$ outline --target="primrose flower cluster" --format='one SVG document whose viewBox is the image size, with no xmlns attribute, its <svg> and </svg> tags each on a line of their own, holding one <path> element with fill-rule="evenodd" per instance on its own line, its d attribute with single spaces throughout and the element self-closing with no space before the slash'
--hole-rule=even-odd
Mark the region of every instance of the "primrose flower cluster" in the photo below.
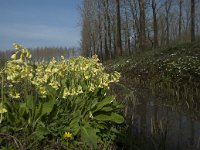
<svg viewBox="0 0 200 150">
<path fill-rule="evenodd" d="M 81 56 L 67 60 L 62 55 L 60 60 L 58 61 L 54 58 L 49 62 L 38 62 L 34 64 L 31 64 L 31 55 L 29 51 L 18 44 L 14 44 L 14 47 L 17 51 L 11 56 L 11 60 L 8 61 L 5 68 L 5 74 L 9 83 L 9 87 L 12 87 L 9 95 L 13 98 L 20 98 L 22 94 L 21 92 L 24 87 L 20 87 L 24 83 L 28 83 L 28 85 L 35 88 L 38 93 L 40 97 L 45 98 L 49 93 L 49 87 L 55 90 L 61 98 L 66 98 L 70 96 L 78 95 L 84 93 L 93 92 L 97 89 L 102 88 L 109 88 L 108 85 L 113 82 L 118 82 L 120 75 L 118 72 L 113 72 L 112 74 L 108 74 L 104 72 L 104 68 L 97 57 L 96 55 L 91 58 L 85 58 Z"/>
<path fill-rule="evenodd" d="M 30 61 L 31 55 L 28 50 L 19 45 L 15 44 L 14 45 L 16 52 L 11 56 L 11 60 L 9 61 L 8 61 L 5 72 L 8 74 L 7 79 L 12 81 L 14 83 L 19 82 L 22 80 L 20 79 L 28 78 L 30 80 L 33 76 L 32 71 L 32 67 L 29 65 Z M 21 53 L 20 57 L 17 60 L 17 55 L 19 54 Z"/>
</svg>

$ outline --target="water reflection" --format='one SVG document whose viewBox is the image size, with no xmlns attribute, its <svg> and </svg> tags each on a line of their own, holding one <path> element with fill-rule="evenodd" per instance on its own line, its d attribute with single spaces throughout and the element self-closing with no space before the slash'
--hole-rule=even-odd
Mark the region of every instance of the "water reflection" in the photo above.
<svg viewBox="0 0 200 150">
<path fill-rule="evenodd" d="M 194 98 L 191 105 L 189 100 L 178 97 L 167 96 L 159 90 L 159 92 L 151 89 L 145 88 L 132 87 L 132 89 L 126 90 L 120 89 L 122 96 L 118 93 L 120 99 L 126 97 L 123 101 L 126 105 L 125 112 L 126 120 L 129 125 L 126 134 L 127 138 L 124 149 L 131 149 L 166 150 L 193 150 L 200 149 L 200 127 L 199 114 L 200 110 L 196 106 Z"/>
</svg>

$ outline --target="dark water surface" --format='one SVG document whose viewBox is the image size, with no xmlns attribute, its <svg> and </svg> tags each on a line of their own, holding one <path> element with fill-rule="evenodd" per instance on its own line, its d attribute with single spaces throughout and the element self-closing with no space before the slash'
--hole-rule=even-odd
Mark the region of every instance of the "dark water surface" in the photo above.
<svg viewBox="0 0 200 150">
<path fill-rule="evenodd" d="M 200 149 L 200 111 L 198 101 L 200 101 L 199 97 L 191 96 L 184 97 L 183 91 L 173 91 L 173 93 L 176 93 L 175 96 L 171 94 L 167 91 L 160 90 L 159 87 L 152 90 L 151 88 L 147 88 L 143 86 L 130 86 L 130 83 L 124 83 L 116 89 L 119 100 L 122 100 L 125 105 L 125 111 L 126 121 L 128 125 L 128 128 L 126 132 L 126 138 L 124 142 L 126 146 L 122 149 L 128 149 L 163 150 L 193 150 Z M 189 94 L 192 95 L 192 93 Z"/>
</svg>

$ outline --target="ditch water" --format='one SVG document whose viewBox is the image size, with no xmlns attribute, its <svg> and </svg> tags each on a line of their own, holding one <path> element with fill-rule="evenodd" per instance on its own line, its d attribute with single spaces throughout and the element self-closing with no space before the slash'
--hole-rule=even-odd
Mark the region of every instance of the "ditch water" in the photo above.
<svg viewBox="0 0 200 150">
<path fill-rule="evenodd" d="M 200 96 L 186 96 L 180 91 L 173 91 L 171 94 L 169 91 L 165 91 L 161 90 L 161 87 L 153 88 L 153 89 L 140 84 L 136 84 L 129 82 L 125 82 L 114 89 L 118 95 L 118 99 L 122 101 L 125 105 L 124 113 L 126 118 L 126 123 L 128 124 L 128 128 L 125 133 L 126 137 L 125 137 L 123 142 L 124 143 L 123 149 L 134 150 L 134 149 L 149 150 L 196 150 L 200 149 L 200 111 L 198 101 L 200 101 Z M 192 93 L 189 94 L 192 95 Z"/>
</svg>

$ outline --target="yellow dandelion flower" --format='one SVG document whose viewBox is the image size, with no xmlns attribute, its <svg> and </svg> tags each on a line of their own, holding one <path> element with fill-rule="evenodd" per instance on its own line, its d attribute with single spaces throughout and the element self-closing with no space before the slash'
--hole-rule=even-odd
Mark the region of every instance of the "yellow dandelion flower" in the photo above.
<svg viewBox="0 0 200 150">
<path fill-rule="evenodd" d="M 65 132 L 64 134 L 64 138 L 72 138 L 72 133 L 68 132 Z"/>
</svg>

